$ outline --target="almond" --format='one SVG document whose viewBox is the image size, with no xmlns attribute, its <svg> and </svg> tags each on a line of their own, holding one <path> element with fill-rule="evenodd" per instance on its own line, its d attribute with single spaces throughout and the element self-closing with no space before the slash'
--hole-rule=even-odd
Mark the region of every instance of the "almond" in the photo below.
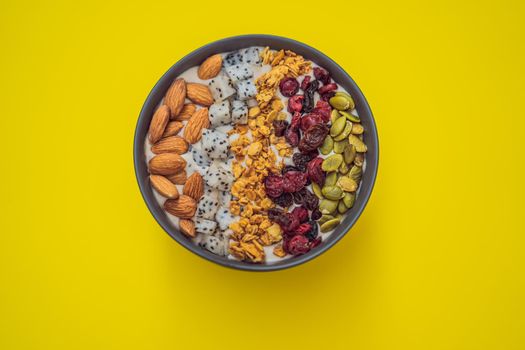
<svg viewBox="0 0 525 350">
<path fill-rule="evenodd" d="M 179 136 L 170 136 L 160 140 L 151 147 L 151 151 L 156 154 L 165 153 L 172 153 L 183 154 L 188 151 L 188 144 L 185 139 Z"/>
<path fill-rule="evenodd" d="M 221 69 L 222 65 L 222 57 L 220 54 L 216 54 L 207 58 L 200 66 L 197 73 L 199 78 L 203 80 L 207 80 L 216 77 L 219 73 Z"/>
<path fill-rule="evenodd" d="M 196 234 L 195 225 L 195 223 L 191 220 L 185 219 L 181 219 L 179 222 L 180 231 L 184 234 L 189 237 L 194 238 Z"/>
<path fill-rule="evenodd" d="M 176 186 L 170 181 L 166 177 L 158 175 L 150 175 L 150 180 L 151 184 L 156 191 L 163 196 L 170 199 L 175 199 L 179 197 L 179 193 Z"/>
<path fill-rule="evenodd" d="M 185 101 L 186 95 L 186 85 L 184 79 L 180 78 L 174 81 L 168 90 L 165 96 L 164 100 L 164 104 L 170 108 L 171 115 L 171 119 L 174 119 L 181 111 L 183 107 Z"/>
<path fill-rule="evenodd" d="M 164 137 L 172 136 L 178 134 L 181 129 L 183 128 L 183 124 L 179 121 L 173 121 L 168 123 L 165 129 L 163 136 Z"/>
<path fill-rule="evenodd" d="M 191 219 L 195 214 L 197 207 L 197 203 L 194 199 L 190 197 L 185 195 L 181 195 L 178 199 L 168 199 L 164 204 L 164 209 L 169 213 L 179 218 L 184 219 Z"/>
<path fill-rule="evenodd" d="M 186 165 L 186 161 L 179 155 L 175 153 L 163 153 L 153 157 L 149 162 L 149 169 L 151 174 L 162 175 L 170 175 L 183 171 Z"/>
<path fill-rule="evenodd" d="M 193 102 L 200 105 L 208 107 L 213 104 L 214 100 L 208 86 L 198 83 L 187 83 L 186 86 L 187 93 L 187 97 Z"/>
<path fill-rule="evenodd" d="M 208 108 L 202 108 L 195 112 L 191 118 L 187 123 L 184 130 L 184 138 L 191 144 L 193 144 L 200 140 L 202 136 L 202 129 L 209 127 Z"/>
<path fill-rule="evenodd" d="M 187 179 L 187 174 L 185 170 L 183 170 L 179 172 L 168 176 L 167 177 L 170 181 L 177 185 L 183 185 L 186 183 Z"/>
<path fill-rule="evenodd" d="M 162 104 L 155 112 L 150 123 L 149 132 L 149 139 L 151 143 L 157 142 L 162 136 L 164 132 L 169 120 L 170 111 L 168 106 Z"/>
<path fill-rule="evenodd" d="M 184 186 L 183 190 L 183 194 L 193 198 L 197 201 L 203 196 L 204 192 L 204 182 L 202 176 L 198 172 L 194 172 L 191 176 L 188 177 L 187 181 Z"/>
<path fill-rule="evenodd" d="M 195 104 L 191 103 L 187 103 L 189 104 L 185 104 L 182 109 L 178 116 L 175 117 L 175 121 L 176 120 L 180 121 L 189 120 L 196 110 L 196 108 Z"/>
</svg>

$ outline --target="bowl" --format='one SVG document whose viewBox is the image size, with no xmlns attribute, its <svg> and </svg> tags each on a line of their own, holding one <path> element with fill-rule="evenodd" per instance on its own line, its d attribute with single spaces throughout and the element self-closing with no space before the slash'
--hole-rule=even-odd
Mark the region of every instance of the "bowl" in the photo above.
<svg viewBox="0 0 525 350">
<path fill-rule="evenodd" d="M 371 195 L 378 170 L 378 153 L 379 149 L 376 125 L 370 108 L 363 94 L 355 82 L 338 64 L 321 52 L 303 43 L 288 38 L 268 35 L 241 35 L 216 41 L 197 49 L 181 59 L 164 74 L 152 89 L 145 102 L 140 113 L 135 132 L 133 149 L 135 173 L 142 196 L 148 208 L 161 227 L 177 242 L 199 256 L 208 260 L 227 267 L 243 270 L 254 271 L 268 271 L 284 269 L 299 265 L 313 259 L 326 251 L 335 244 L 351 229 L 362 213 Z M 254 264 L 230 259 L 216 255 L 198 246 L 188 239 L 171 224 L 163 209 L 156 201 L 151 187 L 148 180 L 148 171 L 144 147 L 144 143 L 153 113 L 165 94 L 173 80 L 188 68 L 198 65 L 205 59 L 213 54 L 244 48 L 250 46 L 268 46 L 274 49 L 289 49 L 316 63 L 329 71 L 336 82 L 353 96 L 362 125 L 365 129 L 364 140 L 368 148 L 365 158 L 365 170 L 363 174 L 359 192 L 354 205 L 346 214 L 344 219 L 337 227 L 331 235 L 317 247 L 303 255 L 286 259 L 270 264 Z"/>
</svg>

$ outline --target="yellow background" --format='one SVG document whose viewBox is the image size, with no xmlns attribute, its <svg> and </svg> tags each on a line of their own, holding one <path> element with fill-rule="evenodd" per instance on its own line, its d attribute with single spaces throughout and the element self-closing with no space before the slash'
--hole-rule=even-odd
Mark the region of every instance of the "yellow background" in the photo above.
<svg viewBox="0 0 525 350">
<path fill-rule="evenodd" d="M 247 349 L 521 349 L 525 348 L 524 169 L 524 7 L 521 1 L 436 1 L 356 2 L 184 1 L 124 1 L 48 2 L 3 0 L 0 5 L 0 145 L 3 152 L 0 179 L 0 349 L 179 349 L 202 348 Z M 134 128 L 142 103 L 159 77 L 183 55 L 213 40 L 245 33 L 267 33 L 291 37 L 318 48 L 342 65 L 360 85 L 374 112 L 380 135 L 380 168 L 375 190 L 363 215 L 350 234 L 328 252 L 310 263 L 286 271 L 260 274 L 229 270 L 203 260 L 179 246 L 156 224 L 142 200 L 133 174 L 132 145 Z"/>
</svg>

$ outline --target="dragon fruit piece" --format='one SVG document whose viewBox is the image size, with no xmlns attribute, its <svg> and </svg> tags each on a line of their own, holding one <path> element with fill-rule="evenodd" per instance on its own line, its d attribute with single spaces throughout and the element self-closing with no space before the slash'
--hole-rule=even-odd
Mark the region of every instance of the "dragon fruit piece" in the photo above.
<svg viewBox="0 0 525 350">
<path fill-rule="evenodd" d="M 219 236 L 208 234 L 203 237 L 199 243 L 199 246 L 217 255 L 224 256 L 228 255 L 228 238 L 224 236 Z M 216 224 L 215 222 L 212 223 Z"/>
<path fill-rule="evenodd" d="M 246 100 L 255 97 L 255 96 L 257 92 L 255 85 L 251 80 L 242 80 L 237 83 L 237 95 L 240 100 Z"/>
<path fill-rule="evenodd" d="M 214 221 L 203 218 L 198 217 L 194 219 L 196 232 L 204 234 L 211 234 L 215 232 L 217 227 L 217 223 Z"/>
<path fill-rule="evenodd" d="M 202 149 L 202 146 L 200 140 L 199 142 L 193 145 L 192 148 L 192 157 L 194 162 L 200 167 L 207 167 L 211 165 L 211 161 L 212 161 Z"/>
<path fill-rule="evenodd" d="M 261 54 L 264 48 L 260 47 L 251 47 L 241 51 L 242 57 L 242 61 L 245 63 L 255 65 L 260 65 L 262 62 Z"/>
<path fill-rule="evenodd" d="M 223 66 L 226 68 L 230 66 L 241 64 L 243 63 L 243 54 L 239 51 L 235 51 L 227 54 L 226 55 L 223 60 Z"/>
<path fill-rule="evenodd" d="M 209 117 L 211 128 L 215 128 L 219 126 L 231 124 L 230 106 L 229 101 L 225 100 L 226 101 L 219 102 L 212 104 L 209 108 Z"/>
<path fill-rule="evenodd" d="M 206 185 L 204 187 L 204 194 L 205 196 L 209 196 L 219 201 L 219 191 L 216 190 L 216 189 Z"/>
<path fill-rule="evenodd" d="M 190 176 L 192 173 L 197 172 L 203 176 L 206 172 L 208 168 L 208 166 L 203 165 L 199 165 L 193 158 L 193 145 L 192 148 L 192 152 L 188 152 L 184 154 L 181 156 L 186 162 L 186 170 L 187 176 Z"/>
<path fill-rule="evenodd" d="M 241 63 L 241 64 L 232 65 L 225 68 L 226 72 L 230 78 L 233 83 L 235 84 L 240 81 L 243 80 L 249 79 L 253 77 L 253 71 L 250 65 L 245 63 Z"/>
<path fill-rule="evenodd" d="M 233 175 L 230 170 L 227 169 L 220 165 L 213 163 L 208 169 L 205 175 L 204 174 L 204 179 L 208 186 L 212 187 L 221 191 L 229 191 L 231 188 L 234 179 Z"/>
<path fill-rule="evenodd" d="M 201 143 L 202 145 L 202 149 L 210 159 L 228 159 L 228 152 L 230 147 L 228 139 L 228 135 L 224 133 L 217 130 L 204 129 L 202 135 Z"/>
<path fill-rule="evenodd" d="M 208 84 L 211 92 L 216 103 L 224 100 L 236 93 L 236 91 L 231 81 L 227 75 L 221 72 L 218 76 L 210 80 Z"/>
<path fill-rule="evenodd" d="M 208 219 L 213 219 L 218 209 L 219 205 L 219 201 L 217 196 L 209 195 L 205 194 L 199 201 L 197 207 L 196 216 L 201 218 Z"/>
<path fill-rule="evenodd" d="M 225 207 L 229 207 L 231 201 L 231 197 L 232 197 L 231 193 L 227 191 L 220 191 L 219 196 L 219 202 L 221 206 Z"/>
<path fill-rule="evenodd" d="M 218 223 L 219 229 L 223 231 L 228 229 L 229 225 L 235 220 L 235 218 L 227 208 L 223 207 L 219 207 L 216 213 L 215 217 L 215 221 Z"/>
<path fill-rule="evenodd" d="M 246 124 L 248 119 L 248 108 L 245 102 L 238 100 L 233 100 L 232 105 L 231 120 L 233 124 Z"/>
</svg>

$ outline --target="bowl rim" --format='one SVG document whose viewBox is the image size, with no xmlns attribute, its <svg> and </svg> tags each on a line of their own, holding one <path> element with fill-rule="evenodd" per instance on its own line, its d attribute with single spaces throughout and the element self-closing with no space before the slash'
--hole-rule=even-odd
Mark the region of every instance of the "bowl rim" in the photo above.
<svg viewBox="0 0 525 350">
<path fill-rule="evenodd" d="M 150 91 L 140 111 L 135 128 L 133 146 L 133 159 L 135 175 L 142 197 L 148 209 L 156 221 L 168 235 L 185 248 L 203 258 L 222 266 L 239 270 L 260 272 L 282 270 L 297 266 L 314 259 L 328 250 L 343 238 L 351 229 L 362 214 L 372 194 L 377 176 L 379 164 L 379 144 L 377 126 L 369 104 L 361 90 L 352 78 L 339 64 L 317 49 L 299 41 L 285 37 L 265 34 L 248 34 L 228 37 L 211 42 L 194 50 L 181 58 L 162 75 Z M 331 234 L 330 239 L 306 254 L 270 264 L 254 264 L 225 258 L 214 254 L 202 248 L 183 236 L 174 226 L 166 223 L 158 217 L 157 210 L 154 206 L 159 206 L 154 197 L 147 195 L 146 186 L 150 186 L 147 177 L 143 179 L 139 173 L 140 168 L 148 166 L 140 161 L 144 151 L 144 140 L 140 133 L 141 124 L 153 117 L 147 111 L 152 103 L 156 107 L 159 103 L 152 101 L 161 89 L 161 85 L 169 78 L 171 72 L 209 48 L 237 41 L 251 39 L 255 41 L 263 40 L 271 40 L 278 41 L 283 44 L 290 44 L 301 47 L 302 50 L 310 52 L 333 64 L 360 96 L 363 104 L 359 107 L 370 116 L 370 126 L 367 131 L 367 145 L 376 147 L 372 159 L 367 159 L 367 174 L 371 180 L 369 186 L 364 192 L 362 188 L 358 196 L 364 196 L 354 215 L 343 230 Z"/>
</svg>

